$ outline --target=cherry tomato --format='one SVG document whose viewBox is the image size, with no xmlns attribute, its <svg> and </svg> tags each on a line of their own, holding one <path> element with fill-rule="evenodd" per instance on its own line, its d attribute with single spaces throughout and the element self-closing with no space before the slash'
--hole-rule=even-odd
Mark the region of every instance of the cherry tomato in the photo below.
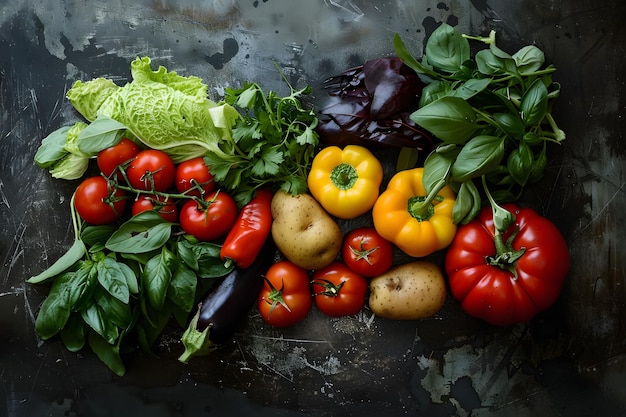
<svg viewBox="0 0 626 417">
<path fill-rule="evenodd" d="M 141 194 L 133 203 L 131 209 L 132 216 L 134 216 L 144 211 L 156 210 L 165 221 L 173 223 L 178 222 L 178 209 L 175 201 L 161 196 L 151 195 L 147 195 Z"/>
<path fill-rule="evenodd" d="M 501 206 L 515 216 L 515 222 L 503 234 L 496 236 L 491 206 L 485 207 L 475 219 L 459 228 L 445 258 L 445 268 L 448 275 L 451 292 L 467 313 L 495 325 L 505 326 L 530 320 L 539 312 L 551 306 L 557 299 L 570 266 L 569 251 L 565 240 L 555 225 L 529 208 L 520 208 L 512 203 Z"/>
<path fill-rule="evenodd" d="M 117 167 L 132 160 L 140 151 L 139 146 L 128 138 L 123 138 L 118 144 L 103 150 L 98 153 L 96 160 L 99 168 L 103 175 L 110 177 Z M 117 173 L 118 178 L 122 177 L 120 172 Z"/>
<path fill-rule="evenodd" d="M 215 183 L 211 174 L 202 157 L 198 157 L 180 163 L 176 168 L 175 177 L 175 188 L 181 193 L 201 197 L 199 190 L 196 187 L 196 183 L 203 191 L 203 196 L 210 192 L 215 188 Z"/>
<path fill-rule="evenodd" d="M 288 261 L 284 260 L 274 264 L 266 271 L 265 282 L 258 297 L 257 306 L 263 320 L 270 325 L 278 327 L 286 327 L 301 321 L 306 317 L 312 306 L 312 299 L 308 271 Z"/>
<path fill-rule="evenodd" d="M 183 206 L 180 211 L 179 220 L 181 228 L 187 233 L 195 237 L 201 241 L 212 241 L 217 239 L 226 235 L 235 224 L 238 214 L 238 210 L 235 201 L 229 194 L 219 190 L 211 193 L 204 197 L 204 204 L 193 200 L 188 200 Z"/>
<path fill-rule="evenodd" d="M 368 285 L 366 278 L 354 272 L 344 264 L 340 262 L 333 262 L 328 266 L 314 272 L 313 276 L 312 285 L 315 304 L 319 310 L 328 315 L 334 317 L 356 315 L 364 306 Z"/>
<path fill-rule="evenodd" d="M 127 202 L 125 198 L 125 193 L 121 190 L 112 190 L 107 179 L 101 176 L 94 176 L 86 179 L 78 186 L 74 194 L 74 205 L 80 217 L 88 223 L 95 225 L 100 225 L 113 223 L 120 217 L 126 206 Z"/>
<path fill-rule="evenodd" d="M 130 185 L 137 189 L 151 191 L 151 190 L 164 192 L 169 190 L 173 184 L 175 176 L 175 166 L 171 158 L 166 153 L 159 150 L 149 149 L 138 152 L 136 156 L 130 163 L 126 171 Z"/>
<path fill-rule="evenodd" d="M 392 243 L 383 238 L 374 228 L 368 227 L 364 227 L 355 229 L 349 232 L 344 239 L 341 254 L 343 262 L 353 271 L 365 277 L 371 278 L 380 275 L 388 270 L 391 266 L 393 262 L 393 247 Z"/>
</svg>

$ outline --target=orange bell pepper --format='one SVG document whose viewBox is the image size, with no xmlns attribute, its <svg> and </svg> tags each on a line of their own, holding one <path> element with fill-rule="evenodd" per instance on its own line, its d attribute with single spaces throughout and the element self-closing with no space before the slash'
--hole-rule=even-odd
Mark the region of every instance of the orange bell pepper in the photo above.
<svg viewBox="0 0 626 417">
<path fill-rule="evenodd" d="M 428 195 L 423 184 L 423 167 L 397 172 L 389 182 L 387 188 L 379 197 L 374 205 L 372 213 L 375 228 L 380 235 L 393 243 L 406 254 L 413 257 L 423 257 L 445 248 L 451 243 L 455 235 L 457 226 L 453 221 L 453 209 L 456 198 L 454 191 L 447 185 Z"/>
</svg>

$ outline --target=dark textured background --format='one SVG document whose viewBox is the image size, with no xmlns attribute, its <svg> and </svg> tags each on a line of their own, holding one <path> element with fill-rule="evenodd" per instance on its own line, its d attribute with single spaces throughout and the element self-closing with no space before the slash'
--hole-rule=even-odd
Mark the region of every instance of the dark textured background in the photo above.
<svg viewBox="0 0 626 417">
<path fill-rule="evenodd" d="M 626 5 L 620 0 L 524 0 L 372 1 L 272 0 L 246 1 L 140 0 L 126 4 L 119 1 L 1 0 L 0 5 L 0 353 L 0 417 L 71 416 L 220 416 L 229 415 L 402 416 L 626 416 L 626 282 L 624 242 L 626 202 L 624 172 Z M 78 118 L 63 95 L 75 80 L 106 76 L 121 84 L 129 79 L 129 62 L 140 54 L 184 75 L 199 75 L 210 85 L 210 94 L 218 98 L 224 87 L 252 79 L 268 89 L 284 89 L 273 63 L 278 63 L 294 83 L 318 86 L 323 79 L 364 61 L 393 53 L 392 38 L 396 31 L 417 50 L 427 35 L 443 20 L 463 32 L 480 35 L 497 29 L 499 46 L 509 51 L 534 42 L 558 69 L 555 79 L 562 84 L 562 94 L 553 113 L 568 136 L 562 146 L 550 148 L 550 162 L 545 179 L 525 195 L 525 202 L 554 221 L 565 235 L 571 248 L 572 268 L 558 304 L 529 323 L 500 330 L 467 317 L 451 299 L 434 319 L 402 323 L 373 318 L 367 311 L 347 319 L 329 319 L 313 311 L 307 321 L 285 331 L 266 327 L 253 309 L 234 340 L 217 353 L 184 366 L 175 360 L 182 351 L 177 328 L 168 332 L 158 345 L 159 359 L 137 353 L 127 356 L 128 375 L 116 378 L 89 352 L 71 354 L 57 341 L 41 342 L 34 332 L 34 316 L 48 289 L 25 284 L 26 278 L 46 268 L 68 248 L 73 238 L 68 205 L 76 182 L 55 180 L 32 162 L 42 137 Z"/>
</svg>

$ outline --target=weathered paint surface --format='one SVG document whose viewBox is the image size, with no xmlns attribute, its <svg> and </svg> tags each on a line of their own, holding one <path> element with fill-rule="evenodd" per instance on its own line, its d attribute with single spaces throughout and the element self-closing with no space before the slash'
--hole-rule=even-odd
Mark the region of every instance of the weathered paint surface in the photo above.
<svg viewBox="0 0 626 417">
<path fill-rule="evenodd" d="M 583 1 L 492 1 L 480 0 L 418 1 L 140 0 L 127 4 L 121 1 L 18 0 L 0 3 L 0 319 L 0 416 L 72 415 L 87 416 L 135 414 L 160 416 L 235 415 L 243 411 L 259 415 L 360 415 L 491 416 L 624 415 L 626 396 L 622 387 L 626 364 L 626 252 L 623 240 L 626 207 L 624 162 L 625 98 L 626 6 L 617 0 Z M 427 35 L 443 20 L 465 33 L 480 34 L 496 29 L 503 48 L 516 48 L 535 42 L 558 68 L 557 77 L 563 92 L 554 113 L 568 137 L 561 147 L 551 149 L 551 160 L 545 180 L 524 198 L 558 225 L 571 245 L 572 269 L 559 303 L 531 323 L 499 330 L 467 318 L 451 299 L 436 317 L 418 322 L 393 322 L 379 319 L 366 311 L 347 319 L 330 319 L 314 312 L 302 325 L 282 330 L 268 328 L 253 310 L 233 341 L 214 354 L 184 366 L 175 360 L 182 350 L 177 328 L 165 335 L 159 345 L 160 358 L 131 354 L 126 377 L 116 379 L 90 352 L 71 354 L 57 341 L 41 342 L 34 332 L 34 318 L 47 289 L 26 284 L 25 279 L 49 266 L 68 248 L 73 238 L 68 206 L 75 183 L 55 180 L 33 164 L 33 156 L 43 137 L 78 118 L 63 95 L 75 80 L 108 77 L 122 84 L 129 79 L 128 63 L 140 54 L 182 74 L 199 75 L 210 85 L 210 94 L 218 98 L 225 88 L 251 79 L 276 90 L 284 88 L 273 64 L 278 63 L 293 83 L 319 84 L 323 79 L 366 60 L 393 53 L 391 38 L 396 31 L 418 51 Z"/>
</svg>

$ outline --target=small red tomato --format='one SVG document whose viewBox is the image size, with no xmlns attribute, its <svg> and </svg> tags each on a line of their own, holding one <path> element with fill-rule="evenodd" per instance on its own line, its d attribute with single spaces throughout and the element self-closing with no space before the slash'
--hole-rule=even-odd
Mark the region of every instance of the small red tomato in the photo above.
<svg viewBox="0 0 626 417">
<path fill-rule="evenodd" d="M 203 157 L 197 157 L 180 163 L 176 168 L 175 179 L 175 188 L 181 193 L 187 192 L 188 195 L 199 197 L 202 197 L 200 191 L 197 187 L 200 187 L 203 191 L 204 196 L 215 189 L 215 183 L 213 177 L 205 163 Z"/>
<path fill-rule="evenodd" d="M 134 201 L 131 208 L 131 212 L 133 216 L 145 211 L 153 210 L 159 213 L 164 220 L 168 222 L 174 223 L 178 221 L 178 209 L 175 201 L 161 196 L 151 195 L 144 195 L 142 194 Z"/>
<path fill-rule="evenodd" d="M 334 317 L 355 315 L 361 310 L 365 302 L 365 298 L 368 287 L 368 282 L 364 277 L 351 270 L 345 265 L 339 262 L 333 262 L 328 266 L 314 272 L 312 282 L 313 292 L 315 303 L 319 310 L 328 315 Z"/>
<path fill-rule="evenodd" d="M 110 177 L 115 170 L 121 165 L 130 161 L 140 152 L 139 146 L 128 138 L 123 138 L 118 144 L 103 150 L 98 153 L 96 160 L 99 168 L 103 175 Z M 117 177 L 122 178 L 121 173 L 118 171 Z"/>
<path fill-rule="evenodd" d="M 148 149 L 140 152 L 135 157 L 130 163 L 126 171 L 129 182 L 132 187 L 141 190 L 166 192 L 173 186 L 175 175 L 175 166 L 171 158 L 166 153 L 159 150 Z"/>
<path fill-rule="evenodd" d="M 80 217 L 88 223 L 94 225 L 100 225 L 112 223 L 119 219 L 127 204 L 125 197 L 125 193 L 121 190 L 111 188 L 106 178 L 99 176 L 94 176 L 86 179 L 78 186 L 74 194 L 74 205 Z"/>
<path fill-rule="evenodd" d="M 194 200 L 187 201 L 180 210 L 179 219 L 181 228 L 187 233 L 195 237 L 201 241 L 213 241 L 227 234 L 234 225 L 238 215 L 238 210 L 235 201 L 229 194 L 219 190 L 211 193 L 204 198 L 204 204 Z"/>
<path fill-rule="evenodd" d="M 355 229 L 349 232 L 344 239 L 341 255 L 344 263 L 353 271 L 365 277 L 371 278 L 380 275 L 388 270 L 391 266 L 393 262 L 393 245 L 385 239 L 373 228 L 367 227 Z"/>
<path fill-rule="evenodd" d="M 274 263 L 265 274 L 265 282 L 258 297 L 257 306 L 263 320 L 270 325 L 278 327 L 286 327 L 301 321 L 307 316 L 312 306 L 312 299 L 308 272 L 304 269 L 287 260 Z"/>
</svg>

